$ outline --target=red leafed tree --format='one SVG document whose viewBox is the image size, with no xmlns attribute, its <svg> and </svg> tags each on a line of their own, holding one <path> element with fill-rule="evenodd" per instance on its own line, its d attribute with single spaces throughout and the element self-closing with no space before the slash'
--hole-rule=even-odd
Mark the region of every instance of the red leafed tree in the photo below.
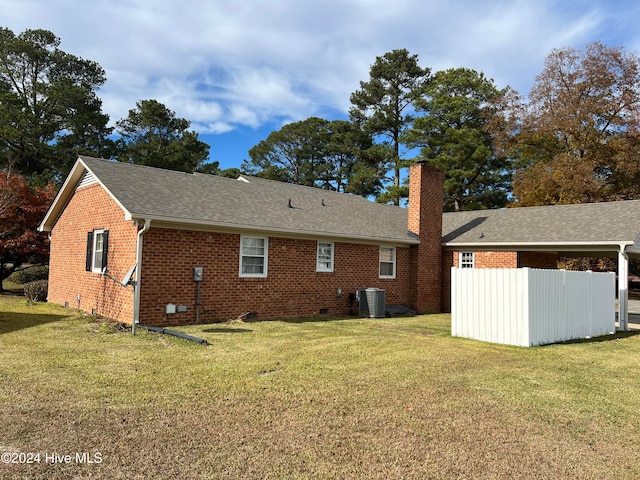
<svg viewBox="0 0 640 480">
<path fill-rule="evenodd" d="M 51 186 L 44 188 L 30 188 L 23 176 L 6 172 L 0 172 L 0 290 L 2 290 L 2 281 L 14 272 L 29 263 L 46 263 L 49 252 L 49 242 L 47 234 L 37 232 L 37 228 L 43 218 L 55 195 L 55 189 Z"/>
</svg>

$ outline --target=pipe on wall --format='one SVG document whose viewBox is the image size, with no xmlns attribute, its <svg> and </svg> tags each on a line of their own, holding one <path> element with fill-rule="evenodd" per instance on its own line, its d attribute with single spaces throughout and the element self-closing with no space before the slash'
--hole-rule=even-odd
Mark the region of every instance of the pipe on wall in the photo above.
<svg viewBox="0 0 640 480">
<path fill-rule="evenodd" d="M 137 266 L 136 271 L 136 282 L 134 286 L 134 303 L 132 325 L 132 334 L 135 335 L 136 331 L 136 324 L 139 323 L 140 295 L 141 269 L 142 265 L 142 242 L 144 233 L 148 231 L 151 223 L 151 219 L 145 219 L 144 222 L 143 228 L 139 230 L 137 235 L 136 256 L 136 262 Z"/>
</svg>

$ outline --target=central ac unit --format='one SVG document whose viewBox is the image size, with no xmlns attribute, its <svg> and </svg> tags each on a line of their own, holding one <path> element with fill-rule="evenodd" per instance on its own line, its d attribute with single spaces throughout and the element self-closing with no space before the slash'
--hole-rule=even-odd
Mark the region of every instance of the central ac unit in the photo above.
<svg viewBox="0 0 640 480">
<path fill-rule="evenodd" d="M 359 315 L 364 317 L 375 318 L 383 318 L 386 316 L 385 301 L 385 290 L 374 288 L 363 288 L 358 290 L 359 304 Z"/>
</svg>

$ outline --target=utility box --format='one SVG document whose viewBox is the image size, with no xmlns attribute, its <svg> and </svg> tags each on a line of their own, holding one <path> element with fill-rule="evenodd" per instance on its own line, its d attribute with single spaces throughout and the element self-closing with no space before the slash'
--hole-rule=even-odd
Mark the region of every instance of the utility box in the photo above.
<svg viewBox="0 0 640 480">
<path fill-rule="evenodd" d="M 364 288 L 358 290 L 359 304 L 359 315 L 363 317 L 376 318 L 386 318 L 386 297 L 385 290 L 374 288 Z"/>
</svg>

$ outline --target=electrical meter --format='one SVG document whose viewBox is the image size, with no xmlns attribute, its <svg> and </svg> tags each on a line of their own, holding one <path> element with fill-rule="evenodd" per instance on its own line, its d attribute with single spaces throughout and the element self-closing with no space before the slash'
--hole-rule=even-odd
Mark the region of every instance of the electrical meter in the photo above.
<svg viewBox="0 0 640 480">
<path fill-rule="evenodd" d="M 193 268 L 193 280 L 196 282 L 201 282 L 203 279 L 203 267 L 199 266 L 197 266 Z"/>
</svg>

